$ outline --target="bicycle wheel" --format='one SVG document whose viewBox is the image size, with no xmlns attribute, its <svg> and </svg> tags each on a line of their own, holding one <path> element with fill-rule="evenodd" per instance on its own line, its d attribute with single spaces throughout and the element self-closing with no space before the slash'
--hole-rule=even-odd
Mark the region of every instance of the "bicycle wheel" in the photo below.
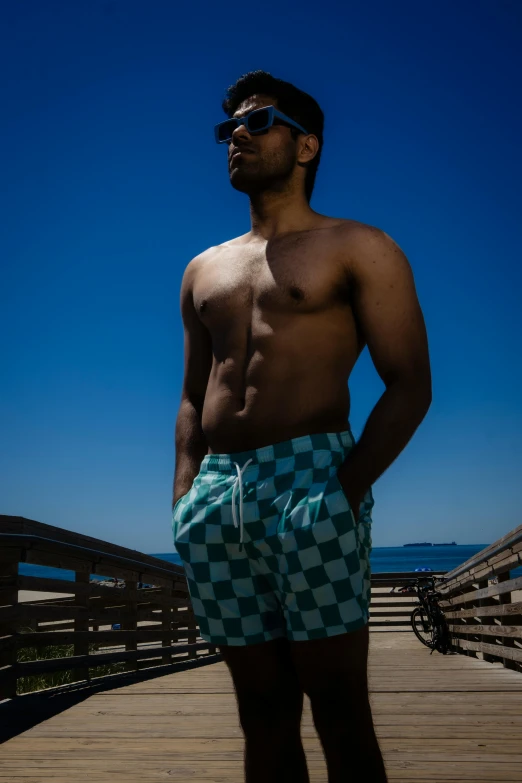
<svg viewBox="0 0 522 783">
<path fill-rule="evenodd" d="M 443 654 L 447 654 L 451 649 L 451 637 L 445 618 L 441 617 L 437 617 L 435 621 L 435 625 L 433 633 L 433 648 Z"/>
<path fill-rule="evenodd" d="M 423 607 L 419 606 L 413 610 L 411 617 L 411 622 L 412 628 L 419 641 L 430 648 L 433 648 L 433 627 L 429 617 Z"/>
</svg>

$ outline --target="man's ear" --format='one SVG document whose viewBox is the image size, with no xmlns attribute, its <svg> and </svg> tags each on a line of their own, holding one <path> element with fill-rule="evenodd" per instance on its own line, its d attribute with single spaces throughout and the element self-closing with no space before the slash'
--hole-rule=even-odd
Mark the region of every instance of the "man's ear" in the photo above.
<svg viewBox="0 0 522 783">
<path fill-rule="evenodd" d="M 319 148 L 319 142 L 316 136 L 312 134 L 309 134 L 303 138 L 298 156 L 298 162 L 303 163 L 309 163 L 317 155 Z"/>
</svg>

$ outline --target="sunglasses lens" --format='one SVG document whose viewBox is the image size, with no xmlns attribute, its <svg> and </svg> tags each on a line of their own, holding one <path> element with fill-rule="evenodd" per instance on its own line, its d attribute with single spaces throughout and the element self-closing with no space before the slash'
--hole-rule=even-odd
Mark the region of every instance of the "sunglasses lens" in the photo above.
<svg viewBox="0 0 522 783">
<path fill-rule="evenodd" d="M 218 125 L 218 137 L 220 141 L 226 141 L 231 139 L 233 132 L 237 126 L 237 123 L 233 120 L 229 120 L 222 123 Z"/>
<path fill-rule="evenodd" d="M 249 131 L 252 132 L 260 131 L 268 126 L 269 118 L 269 111 L 264 108 L 258 110 L 253 112 L 249 117 L 248 121 Z"/>
<path fill-rule="evenodd" d="M 269 121 L 270 115 L 269 110 L 265 108 L 261 108 L 252 112 L 248 117 L 248 131 L 251 133 L 259 132 L 265 129 L 269 126 Z M 231 119 L 220 123 L 217 127 L 217 137 L 220 142 L 230 141 L 233 133 L 237 126 L 237 120 Z"/>
</svg>

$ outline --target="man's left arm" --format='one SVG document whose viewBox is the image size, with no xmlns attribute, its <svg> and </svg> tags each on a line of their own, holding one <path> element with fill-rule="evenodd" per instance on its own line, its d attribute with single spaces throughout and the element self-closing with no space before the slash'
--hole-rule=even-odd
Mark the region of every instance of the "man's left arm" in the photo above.
<svg viewBox="0 0 522 783">
<path fill-rule="evenodd" d="M 385 232 L 370 226 L 361 228 L 353 246 L 354 250 L 347 262 L 352 282 L 354 315 L 375 367 L 386 388 L 371 413 L 360 438 L 338 471 L 338 476 L 354 513 L 358 517 L 360 503 L 366 492 L 394 461 L 408 443 L 429 409 L 432 397 L 431 376 L 426 328 L 409 262 L 399 246 Z"/>
</svg>

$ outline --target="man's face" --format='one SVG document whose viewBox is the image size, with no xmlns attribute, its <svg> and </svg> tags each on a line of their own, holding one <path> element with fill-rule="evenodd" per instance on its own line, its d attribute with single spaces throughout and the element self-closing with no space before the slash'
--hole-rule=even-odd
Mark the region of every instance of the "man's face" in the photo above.
<svg viewBox="0 0 522 783">
<path fill-rule="evenodd" d="M 231 140 L 228 144 L 228 161 L 230 181 L 234 188 L 251 196 L 265 191 L 282 192 L 287 188 L 296 165 L 297 157 L 297 145 L 292 137 L 290 126 L 275 124 L 265 132 L 251 135 L 243 125 L 235 129 Z M 255 95 L 240 104 L 233 116 L 242 117 L 254 109 L 270 105 L 278 108 L 276 100 L 268 96 Z M 236 151 L 242 151 L 240 155 L 232 156 Z"/>
</svg>

